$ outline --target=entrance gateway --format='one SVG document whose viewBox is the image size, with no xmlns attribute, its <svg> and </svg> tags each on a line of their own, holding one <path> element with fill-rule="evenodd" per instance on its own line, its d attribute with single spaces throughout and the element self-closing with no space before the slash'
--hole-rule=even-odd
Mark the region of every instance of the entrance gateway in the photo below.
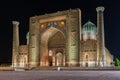
<svg viewBox="0 0 120 80">
<path fill-rule="evenodd" d="M 104 40 L 104 22 L 103 15 L 104 7 L 98 7 L 96 8 L 97 12 L 97 28 L 95 24 L 90 21 L 89 21 L 86 23 L 81 27 L 81 13 L 80 9 L 73 9 L 62 11 L 60 11 L 53 13 L 37 16 L 30 17 L 30 21 L 29 32 L 28 32 L 26 37 L 27 39 L 27 44 L 25 45 L 19 45 L 19 32 L 18 28 L 19 22 L 15 21 L 13 21 L 13 50 L 12 65 L 13 67 L 32 68 L 48 66 L 52 67 L 55 66 L 60 67 L 58 66 L 73 67 L 94 67 L 107 66 L 111 66 L 111 62 L 113 62 L 113 57 L 105 47 Z"/>
<path fill-rule="evenodd" d="M 66 11 L 49 14 L 39 16 L 31 17 L 30 20 L 30 24 L 29 45 L 29 55 L 28 59 L 29 63 L 29 67 L 46 66 L 77 66 L 79 61 L 79 47 L 78 43 L 79 39 L 79 30 L 81 22 L 81 18 L 80 16 L 81 14 L 79 9 L 74 9 L 76 10 L 68 10 Z"/>
</svg>

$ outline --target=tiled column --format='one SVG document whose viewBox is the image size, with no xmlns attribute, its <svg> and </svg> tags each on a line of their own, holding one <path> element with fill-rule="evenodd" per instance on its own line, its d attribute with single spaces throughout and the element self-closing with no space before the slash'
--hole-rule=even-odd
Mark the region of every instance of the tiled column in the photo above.
<svg viewBox="0 0 120 80">
<path fill-rule="evenodd" d="M 12 58 L 12 66 L 14 67 L 18 67 L 19 66 L 18 63 L 19 65 L 18 61 L 19 57 L 18 58 L 19 54 L 19 48 L 18 50 L 19 46 L 19 22 L 17 21 L 12 21 L 13 25 L 13 46 L 12 55 L 13 53 Z"/>
<path fill-rule="evenodd" d="M 105 47 L 105 43 L 104 39 L 105 41 L 104 36 L 104 19 L 103 15 L 104 7 L 98 7 L 96 8 L 97 14 L 97 26 L 98 30 L 97 35 L 97 46 L 98 54 L 97 52 L 99 59 L 98 57 L 99 65 L 104 67 L 105 65 L 106 67 L 106 58 Z"/>
</svg>

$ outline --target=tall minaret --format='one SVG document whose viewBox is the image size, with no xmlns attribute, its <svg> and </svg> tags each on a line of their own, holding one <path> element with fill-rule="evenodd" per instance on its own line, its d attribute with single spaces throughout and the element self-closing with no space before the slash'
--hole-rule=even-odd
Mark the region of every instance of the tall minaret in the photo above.
<svg viewBox="0 0 120 80">
<path fill-rule="evenodd" d="M 106 66 L 106 58 L 105 47 L 104 34 L 104 19 L 103 15 L 104 7 L 98 7 L 96 8 L 97 14 L 97 30 L 98 28 L 97 35 L 97 49 L 98 53 L 97 53 L 99 57 L 99 59 L 98 57 L 99 65 L 103 67 Z"/>
<path fill-rule="evenodd" d="M 12 21 L 13 25 L 13 44 L 12 57 L 12 66 L 14 67 L 18 67 L 19 66 L 18 63 L 18 57 L 19 51 L 18 53 L 19 41 L 19 22 L 17 21 Z"/>
</svg>

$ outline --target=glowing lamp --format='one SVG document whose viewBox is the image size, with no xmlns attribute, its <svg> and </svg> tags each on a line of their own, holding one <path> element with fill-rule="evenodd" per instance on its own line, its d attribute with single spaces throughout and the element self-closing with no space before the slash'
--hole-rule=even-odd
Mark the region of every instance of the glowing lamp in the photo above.
<svg viewBox="0 0 120 80">
<path fill-rule="evenodd" d="M 60 27 L 64 27 L 65 26 L 65 22 L 64 21 L 60 21 L 59 24 Z"/>
<path fill-rule="evenodd" d="M 45 29 L 46 27 L 45 23 L 44 25 L 43 23 L 40 27 L 41 29 Z"/>
</svg>

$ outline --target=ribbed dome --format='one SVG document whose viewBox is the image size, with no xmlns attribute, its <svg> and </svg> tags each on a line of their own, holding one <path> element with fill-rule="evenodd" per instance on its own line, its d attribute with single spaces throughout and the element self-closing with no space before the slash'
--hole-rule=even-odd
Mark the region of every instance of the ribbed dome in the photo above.
<svg viewBox="0 0 120 80">
<path fill-rule="evenodd" d="M 92 39 L 96 39 L 96 35 L 97 29 L 95 24 L 90 21 L 88 21 L 88 22 L 84 24 L 82 28 L 83 40 Z"/>
<path fill-rule="evenodd" d="M 90 21 L 89 21 L 83 25 L 83 29 L 84 31 L 88 31 L 92 30 L 96 31 L 96 25 Z"/>
</svg>

